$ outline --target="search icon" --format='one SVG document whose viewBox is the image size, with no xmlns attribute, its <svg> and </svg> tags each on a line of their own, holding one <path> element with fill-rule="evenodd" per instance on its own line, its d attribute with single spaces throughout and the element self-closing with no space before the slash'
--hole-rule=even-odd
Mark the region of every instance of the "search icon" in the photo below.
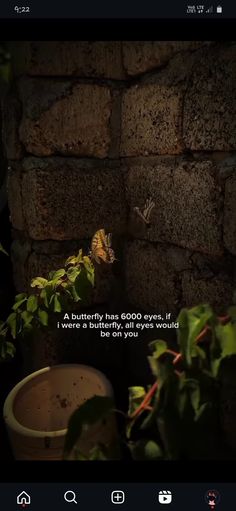
<svg viewBox="0 0 236 511">
<path fill-rule="evenodd" d="M 77 504 L 76 497 L 76 495 L 74 491 L 69 490 L 64 493 L 64 500 L 69 503 L 75 502 L 73 503 Z"/>
</svg>

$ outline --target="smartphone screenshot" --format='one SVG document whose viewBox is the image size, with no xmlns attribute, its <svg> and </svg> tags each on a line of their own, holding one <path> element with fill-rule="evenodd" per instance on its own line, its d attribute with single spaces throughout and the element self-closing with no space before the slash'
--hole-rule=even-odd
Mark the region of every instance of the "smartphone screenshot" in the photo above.
<svg viewBox="0 0 236 511">
<path fill-rule="evenodd" d="M 116 5 L 104 1 L 99 4 L 92 1 L 86 4 L 52 3 L 4 4 L 0 6 L 0 24 L 2 31 L 0 46 L 0 263 L 0 475 L 1 505 L 10 511 L 23 509 L 92 510 L 95 506 L 111 510 L 117 505 L 122 510 L 161 510 L 165 505 L 174 511 L 232 510 L 236 495 L 235 465 L 236 459 L 236 44 L 235 37 L 236 9 L 233 4 L 144 3 L 120 2 Z"/>
</svg>

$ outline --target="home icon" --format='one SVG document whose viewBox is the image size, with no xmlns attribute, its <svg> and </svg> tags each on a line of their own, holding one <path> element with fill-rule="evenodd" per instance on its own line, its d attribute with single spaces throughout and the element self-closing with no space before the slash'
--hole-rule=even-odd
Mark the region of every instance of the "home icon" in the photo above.
<svg viewBox="0 0 236 511">
<path fill-rule="evenodd" d="M 17 497 L 17 504 L 22 506 L 23 507 L 24 507 L 31 504 L 31 499 L 30 495 L 29 495 L 24 491 L 22 491 Z"/>
</svg>

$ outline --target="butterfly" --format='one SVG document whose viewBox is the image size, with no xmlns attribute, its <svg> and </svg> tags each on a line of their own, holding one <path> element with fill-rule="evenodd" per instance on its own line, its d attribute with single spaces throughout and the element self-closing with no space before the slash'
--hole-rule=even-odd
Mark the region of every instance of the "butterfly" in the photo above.
<svg viewBox="0 0 236 511">
<path fill-rule="evenodd" d="M 90 255 L 99 265 L 102 261 L 109 264 L 114 262 L 115 258 L 114 252 L 112 248 L 111 247 L 111 235 L 110 233 L 106 235 L 104 229 L 99 229 L 101 230 L 96 231 L 92 239 L 91 246 Z"/>
<path fill-rule="evenodd" d="M 139 207 L 134 207 L 134 210 L 140 217 L 144 222 L 146 225 L 150 225 L 150 218 L 151 212 L 155 205 L 155 203 L 151 200 L 153 199 L 147 199 L 143 212 L 141 211 Z"/>
</svg>

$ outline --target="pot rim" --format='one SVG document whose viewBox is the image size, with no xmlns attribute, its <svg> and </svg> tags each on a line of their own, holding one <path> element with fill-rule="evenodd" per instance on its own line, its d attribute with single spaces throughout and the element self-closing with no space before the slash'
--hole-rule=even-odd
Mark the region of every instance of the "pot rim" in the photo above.
<svg viewBox="0 0 236 511">
<path fill-rule="evenodd" d="M 16 384 L 6 397 L 3 408 L 4 421 L 8 428 L 19 434 L 34 438 L 43 438 L 47 437 L 52 438 L 65 436 L 67 432 L 67 428 L 65 429 L 50 431 L 37 430 L 25 427 L 17 420 L 15 416 L 13 411 L 14 405 L 15 400 L 19 391 L 23 388 L 25 384 L 42 374 L 51 371 L 55 369 L 66 368 L 80 368 L 87 369 L 89 373 L 93 373 L 100 377 L 104 384 L 107 389 L 107 395 L 113 396 L 113 390 L 111 384 L 104 374 L 100 371 L 91 366 L 86 365 L 82 364 L 60 364 L 53 366 L 49 366 L 38 370 L 30 374 Z"/>
</svg>

